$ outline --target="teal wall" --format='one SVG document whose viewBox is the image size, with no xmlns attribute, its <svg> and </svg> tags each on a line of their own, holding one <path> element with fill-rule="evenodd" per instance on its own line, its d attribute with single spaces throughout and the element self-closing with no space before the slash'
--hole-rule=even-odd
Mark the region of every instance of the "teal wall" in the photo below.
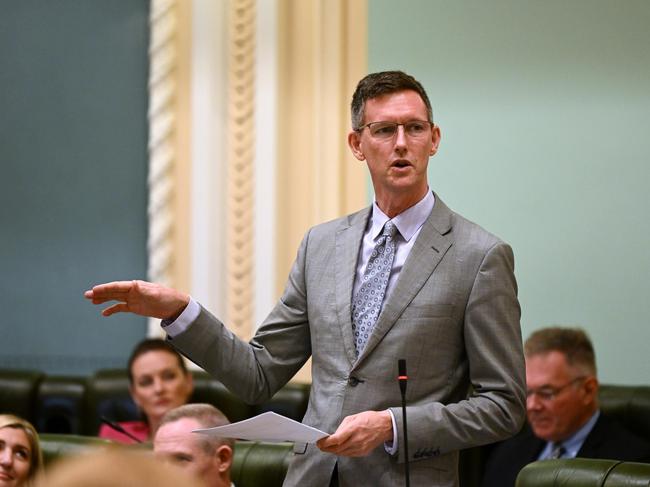
<svg viewBox="0 0 650 487">
<path fill-rule="evenodd" d="M 51 374 L 86 374 L 98 368 L 123 366 L 134 343 L 145 336 L 145 319 L 133 315 L 110 321 L 100 317 L 99 310 L 85 301 L 81 293 L 94 283 L 121 278 L 145 277 L 146 267 L 147 78 L 148 62 L 148 0 L 102 0 L 6 0 L 0 4 L 0 368 L 40 369 Z"/>
<path fill-rule="evenodd" d="M 522 331 L 526 336 L 539 327 L 555 324 L 583 326 L 590 334 L 597 350 L 601 382 L 650 384 L 650 363 L 647 350 L 650 339 L 650 225 L 648 216 L 650 197 L 650 2 L 643 0 L 553 0 L 535 1 L 513 0 L 408 0 L 369 0 L 369 70 L 403 69 L 422 81 L 429 93 L 442 134 L 440 152 L 430 160 L 430 183 L 448 205 L 508 241 L 514 248 L 522 311 Z"/>
</svg>

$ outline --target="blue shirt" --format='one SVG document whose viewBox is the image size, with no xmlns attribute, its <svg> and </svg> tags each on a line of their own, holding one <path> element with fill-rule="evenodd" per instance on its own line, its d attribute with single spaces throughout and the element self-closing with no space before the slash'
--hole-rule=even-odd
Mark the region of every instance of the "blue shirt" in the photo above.
<svg viewBox="0 0 650 487">
<path fill-rule="evenodd" d="M 589 434 L 593 428 L 600 414 L 600 411 L 596 411 L 592 416 L 581 428 L 568 438 L 560 443 L 565 449 L 567 451 L 560 457 L 565 458 L 574 458 L 577 454 Z M 538 460 L 548 459 L 554 448 L 555 442 L 547 442 L 547 444 L 540 454 Z"/>
</svg>

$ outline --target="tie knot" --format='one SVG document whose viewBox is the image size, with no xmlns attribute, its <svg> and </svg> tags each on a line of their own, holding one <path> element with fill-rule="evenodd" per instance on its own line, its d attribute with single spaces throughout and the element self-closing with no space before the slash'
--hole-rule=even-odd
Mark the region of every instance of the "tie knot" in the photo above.
<svg viewBox="0 0 650 487">
<path fill-rule="evenodd" d="M 382 236 L 390 237 L 394 237 L 397 231 L 397 228 L 394 223 L 390 220 L 388 220 L 385 224 L 382 232 Z"/>
<path fill-rule="evenodd" d="M 553 459 L 557 459 L 561 458 L 565 455 L 566 451 L 565 447 L 560 443 L 553 443 L 551 452 L 549 458 Z"/>
</svg>

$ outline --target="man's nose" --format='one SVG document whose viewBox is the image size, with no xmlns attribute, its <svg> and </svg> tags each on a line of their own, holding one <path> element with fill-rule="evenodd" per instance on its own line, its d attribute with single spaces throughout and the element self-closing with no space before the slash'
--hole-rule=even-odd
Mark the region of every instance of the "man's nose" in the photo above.
<svg viewBox="0 0 650 487">
<path fill-rule="evenodd" d="M 405 130 L 403 125 L 398 125 L 396 129 L 395 140 L 394 145 L 395 143 L 395 152 L 402 154 L 407 151 L 407 138 Z"/>
<path fill-rule="evenodd" d="M 526 404 L 528 410 L 539 410 L 541 407 L 541 402 L 535 393 L 532 393 L 527 396 Z"/>
<path fill-rule="evenodd" d="M 396 139 L 395 142 L 397 146 L 405 146 L 407 141 L 407 138 L 404 125 L 398 125 L 396 128 L 396 136 L 395 134 Z"/>
</svg>

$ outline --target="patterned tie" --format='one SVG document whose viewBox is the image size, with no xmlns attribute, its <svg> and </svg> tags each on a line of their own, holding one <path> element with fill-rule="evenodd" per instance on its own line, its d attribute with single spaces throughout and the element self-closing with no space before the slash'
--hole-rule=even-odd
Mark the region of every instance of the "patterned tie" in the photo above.
<svg viewBox="0 0 650 487">
<path fill-rule="evenodd" d="M 362 283 L 353 301 L 352 308 L 352 327 L 355 339 L 357 357 L 365 346 L 379 315 L 392 267 L 395 250 L 395 244 L 394 239 L 397 229 L 393 222 L 389 220 L 385 224 L 382 234 L 373 250 L 362 278 Z"/>
<path fill-rule="evenodd" d="M 548 458 L 551 459 L 557 459 L 562 458 L 566 451 L 565 447 L 560 443 L 554 443 L 552 449 L 552 450 Z"/>
</svg>

